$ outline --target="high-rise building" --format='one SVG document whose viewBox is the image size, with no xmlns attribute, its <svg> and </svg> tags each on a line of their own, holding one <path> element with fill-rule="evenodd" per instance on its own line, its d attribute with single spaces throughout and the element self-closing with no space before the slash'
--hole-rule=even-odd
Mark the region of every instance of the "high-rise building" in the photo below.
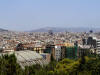
<svg viewBox="0 0 100 75">
<path fill-rule="evenodd" d="M 96 45 L 97 49 L 97 52 L 96 50 L 97 54 L 100 54 L 100 39 L 97 39 L 96 42 L 97 47 Z"/>
<path fill-rule="evenodd" d="M 61 58 L 61 46 L 55 46 L 55 58 L 58 62 Z"/>
</svg>

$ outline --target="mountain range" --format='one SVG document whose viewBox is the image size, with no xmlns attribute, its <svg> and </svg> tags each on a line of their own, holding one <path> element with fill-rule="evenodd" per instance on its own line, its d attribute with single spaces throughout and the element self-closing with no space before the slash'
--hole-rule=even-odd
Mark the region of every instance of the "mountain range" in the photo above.
<svg viewBox="0 0 100 75">
<path fill-rule="evenodd" d="M 52 30 L 54 32 L 66 32 L 64 31 L 73 32 L 90 32 L 88 31 L 93 30 L 95 32 L 100 32 L 100 28 L 90 28 L 86 27 L 88 28 L 82 27 L 75 27 L 67 28 L 55 27 L 45 27 L 43 28 L 42 28 L 37 29 L 29 31 L 32 32 L 49 32 L 47 31 Z"/>
<path fill-rule="evenodd" d="M 45 28 L 34 29 L 36 30 L 25 31 L 28 32 L 49 32 L 47 31 L 52 30 L 54 32 L 90 32 L 88 31 L 93 30 L 93 32 L 100 32 L 100 28 L 90 28 L 86 27 L 88 28 L 84 27 L 72 27 L 68 28 L 56 27 L 43 27 Z M 5 29 L 4 29 L 0 28 L 0 32 L 8 31 L 6 32 L 10 31 Z"/>
</svg>

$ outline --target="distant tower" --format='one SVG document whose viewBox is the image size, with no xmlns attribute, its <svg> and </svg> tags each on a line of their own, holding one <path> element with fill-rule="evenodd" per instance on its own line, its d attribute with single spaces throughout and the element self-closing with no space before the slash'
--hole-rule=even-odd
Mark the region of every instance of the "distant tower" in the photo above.
<svg viewBox="0 0 100 75">
<path fill-rule="evenodd" d="M 93 33 L 93 30 L 88 31 L 91 33 Z"/>
<path fill-rule="evenodd" d="M 48 31 L 49 35 L 53 35 L 53 31 L 51 30 Z"/>
</svg>

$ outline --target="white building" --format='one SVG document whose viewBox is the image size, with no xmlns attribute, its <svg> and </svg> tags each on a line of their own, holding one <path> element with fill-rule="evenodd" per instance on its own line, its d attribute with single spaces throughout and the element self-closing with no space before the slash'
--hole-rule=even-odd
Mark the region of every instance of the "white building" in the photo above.
<svg viewBox="0 0 100 75">
<path fill-rule="evenodd" d="M 55 58 L 58 62 L 61 58 L 61 46 L 55 46 Z"/>
<path fill-rule="evenodd" d="M 100 54 L 100 39 L 95 38 L 97 37 L 92 37 L 94 41 L 95 39 L 96 41 L 96 53 L 99 54 Z"/>
<path fill-rule="evenodd" d="M 99 54 L 100 54 L 100 39 L 97 39 L 96 41 L 97 47 L 96 45 L 97 49 L 96 53 Z"/>
</svg>

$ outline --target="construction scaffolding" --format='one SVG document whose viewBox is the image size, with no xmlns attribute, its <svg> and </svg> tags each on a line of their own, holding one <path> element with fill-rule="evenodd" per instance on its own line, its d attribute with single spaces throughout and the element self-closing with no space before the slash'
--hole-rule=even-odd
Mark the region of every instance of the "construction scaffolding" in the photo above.
<svg viewBox="0 0 100 75">
<path fill-rule="evenodd" d="M 66 47 L 65 53 L 65 57 L 71 59 L 76 59 L 77 57 L 77 50 L 78 52 L 77 48 L 78 50 L 77 46 L 73 46 L 75 47 Z"/>
</svg>

